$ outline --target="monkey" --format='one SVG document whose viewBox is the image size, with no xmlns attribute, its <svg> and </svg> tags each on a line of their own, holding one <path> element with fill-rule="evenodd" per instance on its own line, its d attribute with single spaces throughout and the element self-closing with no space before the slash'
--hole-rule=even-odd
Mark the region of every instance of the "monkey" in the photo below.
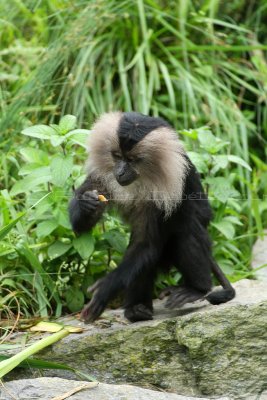
<svg viewBox="0 0 267 400">
<path fill-rule="evenodd" d="M 107 206 L 116 207 L 122 218 L 130 227 L 131 231 L 129 243 L 121 262 L 114 270 L 98 281 L 90 288 L 92 299 L 82 310 L 81 317 L 86 323 L 95 321 L 102 313 L 110 301 L 120 292 L 124 292 L 124 315 L 131 322 L 141 321 L 153 319 L 153 291 L 155 279 L 159 271 L 168 271 L 173 266 L 182 274 L 182 281 L 180 285 L 167 288 L 161 293 L 161 298 L 168 296 L 165 306 L 171 309 L 199 300 L 204 299 L 215 305 L 226 302 L 234 298 L 236 292 L 217 264 L 212 255 L 212 244 L 208 231 L 208 226 L 212 216 L 210 204 L 202 186 L 199 174 L 187 155 L 177 134 L 170 124 L 160 117 L 153 117 L 134 112 L 124 112 L 118 111 L 103 114 L 94 122 L 89 140 L 89 155 L 87 163 L 87 176 L 84 182 L 75 192 L 69 206 L 70 219 L 73 230 L 78 234 L 91 230 L 101 218 Z M 212 272 L 223 288 L 212 291 Z M 99 194 L 105 197 L 107 202 L 100 201 Z"/>
</svg>

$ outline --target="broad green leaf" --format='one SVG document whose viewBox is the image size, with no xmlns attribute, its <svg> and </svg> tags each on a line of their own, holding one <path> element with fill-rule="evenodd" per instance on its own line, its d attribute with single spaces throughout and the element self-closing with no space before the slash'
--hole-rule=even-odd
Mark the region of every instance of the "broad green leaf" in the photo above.
<svg viewBox="0 0 267 400">
<path fill-rule="evenodd" d="M 207 157 L 209 160 L 209 156 L 208 156 L 191 151 L 187 152 L 187 153 L 190 159 L 196 168 L 199 173 L 204 173 L 204 174 L 208 172 L 208 168 Z"/>
<path fill-rule="evenodd" d="M 218 263 L 223 272 L 228 275 L 233 275 L 234 271 L 234 267 L 231 261 L 226 259 L 220 259 L 219 258 Z"/>
<path fill-rule="evenodd" d="M 41 167 L 34 170 L 31 174 L 24 178 L 16 182 L 10 192 L 11 196 L 18 195 L 16 194 L 22 193 L 26 193 L 32 190 L 37 186 L 48 182 L 52 180 L 51 179 L 50 167 L 46 166 L 48 167 Z"/>
<path fill-rule="evenodd" d="M 59 241 L 57 241 L 51 245 L 48 249 L 48 256 L 52 259 L 59 257 L 67 252 L 72 246 L 71 244 L 63 243 Z"/>
<path fill-rule="evenodd" d="M 59 123 L 59 127 L 61 134 L 65 134 L 70 131 L 74 129 L 76 125 L 77 119 L 75 116 L 71 115 L 66 115 L 61 118 Z"/>
<path fill-rule="evenodd" d="M 249 164 L 239 157 L 234 155 L 229 155 L 228 157 L 229 161 L 240 165 L 249 170 L 250 171 L 252 171 L 251 166 L 250 168 Z"/>
<path fill-rule="evenodd" d="M 33 126 L 26 128 L 22 131 L 22 134 L 36 138 L 45 139 L 49 139 L 55 134 L 55 130 L 53 128 L 46 125 L 33 125 Z"/>
<path fill-rule="evenodd" d="M 198 139 L 202 148 L 212 154 L 218 153 L 221 149 L 229 144 L 229 143 L 220 139 L 215 137 L 210 130 L 206 129 L 199 129 L 198 132 Z"/>
<path fill-rule="evenodd" d="M 80 255 L 83 259 L 88 259 L 94 250 L 94 239 L 91 233 L 89 232 L 90 233 L 85 233 L 74 239 L 73 240 L 73 245 L 76 250 Z"/>
<path fill-rule="evenodd" d="M 20 153 L 25 161 L 29 163 L 35 163 L 41 165 L 47 165 L 49 162 L 49 158 L 47 153 L 42 150 L 30 147 L 26 147 L 21 149 L 20 148 Z"/>
<path fill-rule="evenodd" d="M 182 135 L 186 136 L 194 140 L 196 140 L 198 136 L 197 130 L 193 130 L 191 129 L 189 130 L 185 130 L 179 131 L 179 134 Z"/>
<path fill-rule="evenodd" d="M 34 173 L 34 171 L 40 167 L 40 164 L 34 163 L 26 163 L 20 168 L 19 173 L 18 171 L 19 176 L 23 176 L 28 175 Z"/>
<path fill-rule="evenodd" d="M 63 136 L 57 135 L 57 134 L 53 136 L 50 141 L 53 147 L 56 147 L 60 145 L 65 141 L 65 137 Z"/>
<path fill-rule="evenodd" d="M 64 136 L 66 137 L 64 138 L 68 138 L 68 143 L 73 144 L 77 144 L 83 147 L 83 148 L 87 148 L 87 142 L 91 131 L 83 129 L 75 129 L 77 130 L 73 130 Z"/>
<path fill-rule="evenodd" d="M 212 226 L 214 227 L 228 239 L 233 239 L 235 234 L 235 230 L 234 226 L 230 221 L 222 220 L 222 221 L 215 223 L 216 222 L 212 222 Z"/>
<path fill-rule="evenodd" d="M 47 236 L 51 233 L 57 228 L 58 224 L 56 220 L 51 219 L 49 220 L 43 221 L 39 223 L 38 223 L 36 231 L 37 236 L 39 237 L 43 237 Z"/>
<path fill-rule="evenodd" d="M 204 129 L 199 131 L 198 132 L 198 139 L 200 143 L 201 147 L 205 148 L 204 149 L 209 151 L 211 149 L 215 147 L 216 147 L 217 142 L 216 138 L 212 133 L 210 130 Z"/>
<path fill-rule="evenodd" d="M 231 184 L 226 178 L 222 177 L 209 177 L 204 180 L 204 182 L 208 184 L 210 187 L 209 194 L 210 192 L 210 197 L 211 199 L 212 194 L 215 198 L 224 203 L 227 202 L 228 199 L 233 198 L 239 197 L 240 195 L 238 191 L 234 189 L 234 188 Z"/>
<path fill-rule="evenodd" d="M 220 169 L 225 169 L 227 166 L 229 162 L 228 157 L 227 155 L 214 155 L 213 158 L 213 163 L 214 165 L 211 171 L 212 174 L 216 174 Z"/>
<path fill-rule="evenodd" d="M 233 224 L 241 226 L 243 226 L 243 224 L 237 217 L 232 215 L 227 215 L 229 216 L 224 217 L 224 220 L 226 220 L 232 223 Z"/>
<path fill-rule="evenodd" d="M 69 138 L 73 136 L 81 134 L 81 135 L 85 135 L 87 138 L 90 134 L 91 132 L 91 130 L 83 129 L 78 129 L 80 128 L 72 130 L 65 135 L 67 139 L 68 138 Z"/>
<path fill-rule="evenodd" d="M 80 289 L 73 287 L 69 289 L 68 289 L 65 294 L 67 306 L 71 312 L 77 312 L 81 310 L 84 304 L 84 295 L 81 289 Z"/>
<path fill-rule="evenodd" d="M 64 206 L 63 204 L 62 207 L 59 208 L 58 206 L 54 212 L 53 210 L 53 214 L 58 222 L 58 224 L 67 229 L 70 229 L 71 227 L 69 219 L 69 216 L 67 208 L 63 208 Z"/>
<path fill-rule="evenodd" d="M 66 181 L 70 175 L 72 171 L 73 165 L 73 160 L 72 156 L 58 156 L 53 158 L 51 164 L 50 169 L 51 167 L 52 183 L 53 183 L 57 186 L 63 187 L 66 183 Z"/>
<path fill-rule="evenodd" d="M 111 246 L 112 247 L 119 252 L 122 253 L 124 252 L 127 246 L 127 240 L 125 236 L 125 234 L 123 234 L 116 230 L 111 230 L 111 231 L 104 233 L 103 237 L 106 239 Z"/>
</svg>

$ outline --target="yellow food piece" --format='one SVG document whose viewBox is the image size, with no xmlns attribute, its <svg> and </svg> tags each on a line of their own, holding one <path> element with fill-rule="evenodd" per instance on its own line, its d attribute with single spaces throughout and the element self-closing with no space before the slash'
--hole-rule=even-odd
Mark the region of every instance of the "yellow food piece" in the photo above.
<svg viewBox="0 0 267 400">
<path fill-rule="evenodd" d="M 108 201 L 105 197 L 105 196 L 100 194 L 99 196 L 98 194 L 98 199 L 103 202 L 107 202 Z"/>
</svg>

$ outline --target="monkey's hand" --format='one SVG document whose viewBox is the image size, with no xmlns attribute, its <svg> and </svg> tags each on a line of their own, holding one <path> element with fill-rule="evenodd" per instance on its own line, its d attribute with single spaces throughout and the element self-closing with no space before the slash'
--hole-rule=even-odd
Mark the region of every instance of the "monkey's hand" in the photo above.
<svg viewBox="0 0 267 400">
<path fill-rule="evenodd" d="M 185 285 L 181 285 L 179 286 L 171 286 L 166 288 L 160 293 L 159 298 L 162 299 L 166 296 L 169 296 L 165 304 L 165 307 L 171 309 L 178 307 L 178 308 L 182 306 L 187 303 L 192 303 L 198 300 L 204 300 L 204 293 L 201 292 L 193 288 L 184 286 Z"/>
<path fill-rule="evenodd" d="M 82 191 L 76 193 L 75 197 L 71 200 L 69 208 L 70 216 L 70 220 L 74 231 L 79 234 L 87 231 L 91 229 L 98 221 L 101 217 L 105 208 L 106 202 L 100 200 L 98 192 L 95 190 L 82 192 Z"/>
<path fill-rule="evenodd" d="M 94 293 L 93 294 L 93 296 L 91 300 L 83 309 L 81 313 L 81 319 L 86 323 L 94 322 L 102 313 L 106 307 L 106 306 L 108 302 L 107 292 L 105 291 L 106 283 L 106 278 L 102 278 L 97 281 L 94 285 L 88 288 L 88 292 Z"/>
<path fill-rule="evenodd" d="M 78 202 L 80 210 L 84 212 L 86 214 L 92 214 L 96 213 L 100 208 L 101 212 L 105 203 L 99 199 L 98 191 L 94 190 L 92 191 L 87 191 L 83 193 L 76 196 L 76 198 Z"/>
</svg>

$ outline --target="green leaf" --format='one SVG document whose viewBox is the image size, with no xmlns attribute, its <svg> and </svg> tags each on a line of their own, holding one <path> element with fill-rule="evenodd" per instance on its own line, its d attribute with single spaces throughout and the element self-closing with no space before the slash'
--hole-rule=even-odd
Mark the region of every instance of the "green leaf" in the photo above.
<svg viewBox="0 0 267 400">
<path fill-rule="evenodd" d="M 20 149 L 20 153 L 25 161 L 29 163 L 35 163 L 41 165 L 48 165 L 49 161 L 49 158 L 47 153 L 42 150 L 30 147 L 28 147 Z"/>
<path fill-rule="evenodd" d="M 37 225 L 36 233 L 38 237 L 43 237 L 47 236 L 51 233 L 57 228 L 58 224 L 56 220 L 50 219 L 52 220 L 43 221 Z"/>
<path fill-rule="evenodd" d="M 243 226 L 243 224 L 237 217 L 232 215 L 227 215 L 229 216 L 224 217 L 224 220 L 230 221 L 231 223 L 236 225 Z"/>
<path fill-rule="evenodd" d="M 10 192 L 11 196 L 18 195 L 16 194 L 22 193 L 26 193 L 32 190 L 37 186 L 48 182 L 52 180 L 51 179 L 50 167 L 42 167 L 35 169 L 31 174 L 17 182 L 15 184 L 12 188 Z"/>
<path fill-rule="evenodd" d="M 113 248 L 119 252 L 122 253 L 124 252 L 127 246 L 127 240 L 124 234 L 116 230 L 111 230 L 111 231 L 104 233 L 103 237 L 106 239 L 111 246 Z"/>
<path fill-rule="evenodd" d="M 66 329 L 63 329 L 36 342 L 31 345 L 17 354 L 7 359 L 0 362 L 0 379 L 16 367 L 23 361 L 27 359 L 30 356 L 50 345 L 67 336 L 70 332 Z"/>
<path fill-rule="evenodd" d="M 0 229 L 0 240 L 2 240 L 11 230 L 17 223 L 26 213 L 27 212 L 22 212 L 18 217 L 14 219 L 8 224 Z"/>
<path fill-rule="evenodd" d="M 192 151 L 188 151 L 187 153 L 190 159 L 196 168 L 199 173 L 201 173 L 206 174 L 208 171 L 208 164 L 207 164 L 209 157 L 210 156 L 206 157 L 206 155 L 200 154 Z"/>
<path fill-rule="evenodd" d="M 55 134 L 55 130 L 53 128 L 46 125 L 33 125 L 33 126 L 26 128 L 22 131 L 22 134 L 36 138 L 45 139 L 49 139 Z"/>
<path fill-rule="evenodd" d="M 234 155 L 229 155 L 228 157 L 229 161 L 240 165 L 249 170 L 250 171 L 252 171 L 251 166 L 250 168 L 249 164 L 239 157 Z"/>
<path fill-rule="evenodd" d="M 37 294 L 37 298 L 39 295 L 39 302 L 47 303 L 48 301 L 45 292 L 44 285 L 48 289 L 52 296 L 55 300 L 57 304 L 57 311 L 58 309 L 57 315 L 61 313 L 61 301 L 59 297 L 55 283 L 50 276 L 44 269 L 36 254 L 32 251 L 26 243 L 19 243 L 16 249 L 19 254 L 26 258 L 30 265 L 32 266 L 33 270 L 38 272 L 35 279 L 37 284 L 39 285 L 38 289 L 36 290 Z M 43 307 L 41 310 L 41 315 L 45 315 L 46 310 Z"/>
<path fill-rule="evenodd" d="M 41 369 L 68 370 L 73 372 L 79 376 L 83 378 L 87 379 L 90 381 L 95 381 L 97 380 L 93 377 L 65 364 L 50 361 L 46 361 L 41 359 L 34 358 L 28 358 L 24 361 L 22 361 L 19 365 L 20 368 L 32 368 Z M 0 361 L 6 360 L 11 358 L 11 356 L 4 355 L 0 354 Z M 12 347 L 8 346 L 12 349 L 17 348 L 22 346 L 19 345 L 12 345 Z M 3 345 L 1 345 L 1 351 Z M 2 350 L 5 350 L 4 346 Z"/>
<path fill-rule="evenodd" d="M 57 186 L 63 187 L 66 183 L 66 181 L 70 175 L 72 171 L 73 165 L 73 160 L 72 156 L 66 156 L 68 157 L 61 156 L 57 156 L 52 159 L 52 160 L 50 168 L 51 168 L 52 182 L 53 183 Z"/>
<path fill-rule="evenodd" d="M 66 137 L 64 138 L 68 138 L 68 143 L 73 144 L 77 144 L 83 147 L 83 148 L 87 149 L 87 143 L 89 135 L 91 131 L 83 129 L 75 129 L 77 130 L 73 130 L 64 136 Z"/>
<path fill-rule="evenodd" d="M 67 252 L 72 246 L 71 244 L 63 243 L 59 241 L 57 241 L 51 245 L 48 249 L 48 256 L 52 259 L 54 259 L 61 256 Z"/>
<path fill-rule="evenodd" d="M 209 177 L 204 180 L 204 182 L 211 186 L 209 191 L 210 193 L 209 197 L 211 198 L 212 195 L 221 202 L 226 203 L 229 198 L 235 198 L 240 196 L 239 192 L 236 190 L 234 188 L 231 184 L 226 178 L 222 177 Z"/>
<path fill-rule="evenodd" d="M 217 142 L 215 137 L 210 130 L 204 129 L 205 130 L 198 131 L 198 139 L 202 148 L 209 151 L 213 148 L 216 147 Z"/>
<path fill-rule="evenodd" d="M 216 173 L 221 169 L 225 169 L 227 166 L 229 162 L 228 157 L 227 155 L 217 155 L 213 156 L 213 163 L 214 165 L 211 171 L 211 174 L 215 174 Z"/>
<path fill-rule="evenodd" d="M 213 227 L 214 227 L 228 239 L 230 240 L 234 238 L 235 233 L 235 229 L 233 224 L 229 221 L 225 220 L 223 220 L 219 222 L 213 222 L 211 223 Z"/>
<path fill-rule="evenodd" d="M 76 126 L 77 119 L 75 116 L 71 115 L 65 115 L 65 116 L 61 118 L 59 123 L 59 127 L 61 134 L 65 134 L 70 131 L 74 129 Z"/>
<path fill-rule="evenodd" d="M 204 128 L 202 129 L 198 129 L 198 139 L 202 148 L 208 152 L 212 154 L 216 153 L 222 148 L 229 144 L 228 142 L 223 141 L 220 139 L 215 137 L 210 130 Z"/>
<path fill-rule="evenodd" d="M 52 136 L 50 141 L 53 147 L 56 147 L 60 145 L 65 141 L 65 137 L 64 136 L 54 135 L 53 138 Z"/>
<path fill-rule="evenodd" d="M 84 304 L 84 296 L 83 291 L 77 288 L 73 287 L 67 290 L 65 294 L 67 306 L 71 312 L 76 312 L 80 311 Z"/>
<path fill-rule="evenodd" d="M 90 233 L 85 233 L 74 239 L 73 240 L 73 245 L 75 249 L 80 255 L 83 259 L 88 259 L 94 250 L 94 239 L 91 233 L 89 232 Z"/>
<path fill-rule="evenodd" d="M 185 130 L 179 131 L 179 134 L 188 137 L 193 140 L 196 140 L 198 136 L 197 130 L 195 128 L 194 130 L 190 129 L 191 130 Z"/>
</svg>

